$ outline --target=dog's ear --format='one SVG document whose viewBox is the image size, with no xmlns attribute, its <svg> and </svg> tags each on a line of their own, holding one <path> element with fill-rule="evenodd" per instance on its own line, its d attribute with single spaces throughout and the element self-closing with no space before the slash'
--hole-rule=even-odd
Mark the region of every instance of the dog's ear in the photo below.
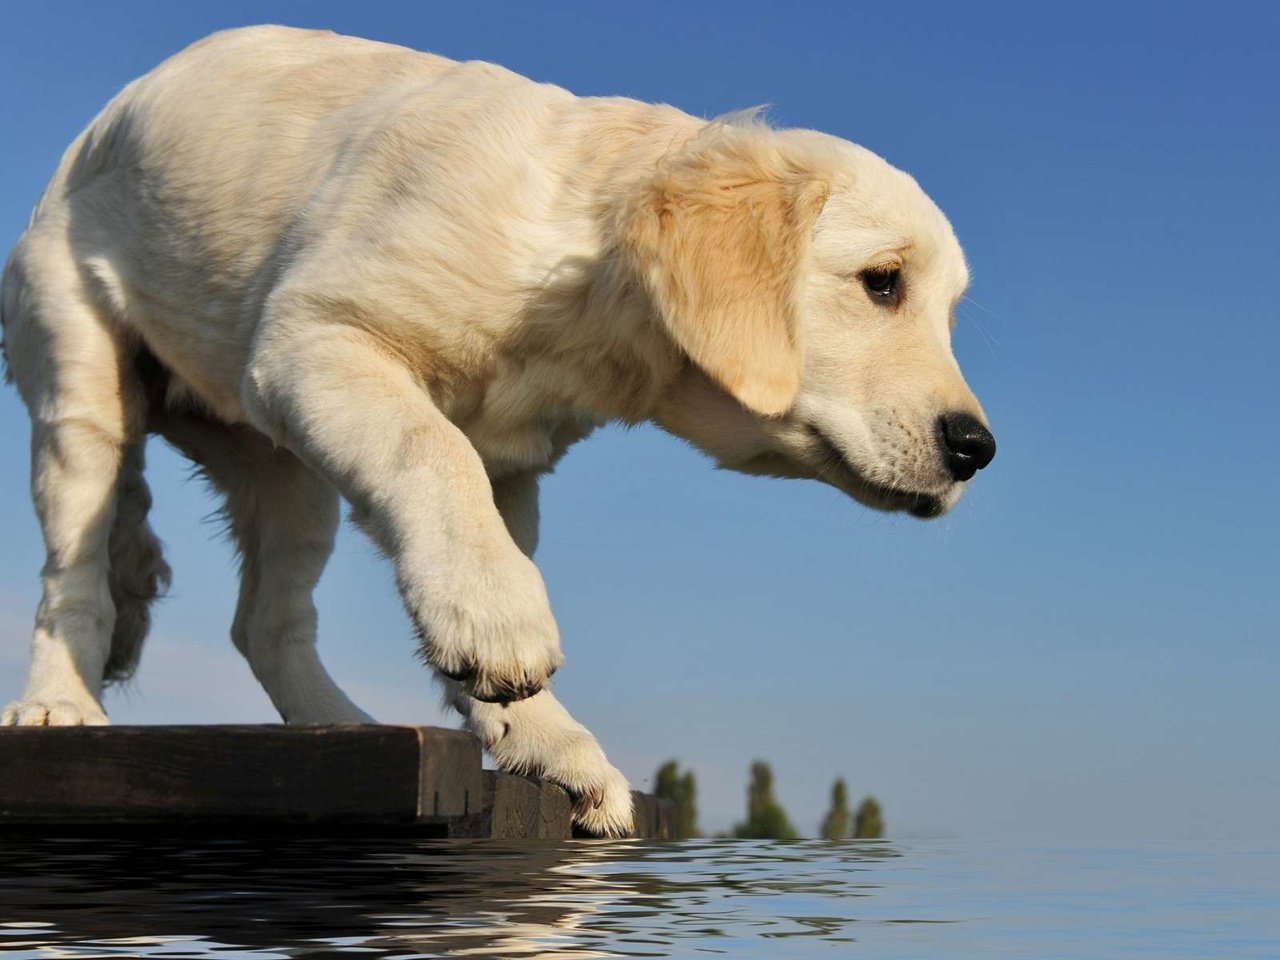
<svg viewBox="0 0 1280 960">
<path fill-rule="evenodd" d="M 783 414 L 794 404 L 802 373 L 799 309 L 800 280 L 808 255 L 810 231 L 830 188 L 824 182 L 785 163 L 775 149 L 752 149 L 750 130 L 741 135 L 694 147 L 664 163 L 656 177 L 644 185 L 623 219 L 620 230 L 623 254 L 630 259 L 672 340 L 703 370 L 746 407 L 767 417 Z"/>
</svg>

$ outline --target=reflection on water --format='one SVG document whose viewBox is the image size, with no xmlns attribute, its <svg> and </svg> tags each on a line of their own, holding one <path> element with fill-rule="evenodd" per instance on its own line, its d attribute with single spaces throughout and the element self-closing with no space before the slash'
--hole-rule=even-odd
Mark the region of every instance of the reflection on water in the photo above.
<svg viewBox="0 0 1280 960">
<path fill-rule="evenodd" d="M 674 844 L 632 841 L 517 844 L 384 838 L 174 839 L 0 838 L 0 952 L 7 957 L 465 957 L 488 958 L 686 957 L 706 954 L 770 958 L 861 955 L 871 957 L 1162 957 L 1280 958 L 1280 850 L 1239 847 L 1070 847 L 962 843 L 858 843 L 714 841 Z"/>
</svg>

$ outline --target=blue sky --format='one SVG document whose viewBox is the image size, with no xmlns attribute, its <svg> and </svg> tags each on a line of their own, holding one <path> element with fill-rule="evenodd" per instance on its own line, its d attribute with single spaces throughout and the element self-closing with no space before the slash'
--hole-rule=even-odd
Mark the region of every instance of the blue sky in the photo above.
<svg viewBox="0 0 1280 960">
<path fill-rule="evenodd" d="M 176 49 L 218 27 L 270 21 L 338 29 L 463 58 L 488 59 L 578 92 L 666 101 L 703 117 L 767 102 L 776 125 L 816 127 L 863 144 L 915 175 L 953 220 L 975 277 L 955 335 L 955 350 L 993 422 L 1001 452 L 952 515 L 931 524 L 874 514 L 815 484 L 735 477 L 655 429 L 606 430 L 574 450 L 544 487 L 542 566 L 569 656 L 556 688 L 638 785 L 672 754 L 698 771 L 705 828 L 724 828 L 740 813 L 748 763 L 757 756 L 773 761 L 782 801 L 802 829 L 815 830 L 835 775 L 881 797 L 892 834 L 985 837 L 1279 838 L 1280 527 L 1272 493 L 1280 473 L 1276 232 L 1280 217 L 1280 69 L 1274 57 L 1280 7 L 1074 4 L 1055 12 L 1026 5 L 616 4 L 122 3 L 11 4 L 0 39 L 0 247 L 11 245 L 62 149 L 114 91 Z M 233 557 L 206 517 L 214 504 L 158 441 L 151 448 L 155 519 L 176 574 L 135 685 L 107 700 L 115 722 L 270 720 L 274 715 L 226 638 L 235 591 Z M 321 645 L 333 672 L 365 708 L 385 720 L 450 723 L 420 667 L 385 564 L 349 529 L 320 588 Z M 27 494 L 27 417 L 11 387 L 0 402 L 0 701 L 19 691 L 42 551 Z"/>
</svg>

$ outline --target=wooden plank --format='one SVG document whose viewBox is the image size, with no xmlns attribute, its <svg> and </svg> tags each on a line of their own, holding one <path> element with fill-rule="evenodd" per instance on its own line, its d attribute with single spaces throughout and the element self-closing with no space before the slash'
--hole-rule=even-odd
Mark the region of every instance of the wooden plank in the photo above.
<svg viewBox="0 0 1280 960">
<path fill-rule="evenodd" d="M 641 838 L 655 838 L 658 829 L 656 809 L 656 798 L 638 791 L 632 791 L 635 836 Z"/>
<path fill-rule="evenodd" d="M 483 773 L 483 809 L 478 814 L 455 819 L 449 823 L 449 837 L 502 839 L 565 839 L 571 835 L 571 803 L 563 788 L 547 782 L 486 769 Z"/>
<path fill-rule="evenodd" d="M 564 839 L 572 836 L 572 803 L 564 789 L 546 781 L 481 770 L 480 742 L 464 731 L 408 726 L 204 725 L 0 729 L 0 829 L 103 828 L 162 825 L 185 830 L 234 823 L 242 829 L 284 827 L 356 830 L 385 829 L 437 835 L 515 839 Z M 675 813 L 670 802 L 634 792 L 636 837 L 671 838 Z"/>
<path fill-rule="evenodd" d="M 678 807 L 674 800 L 659 798 L 659 829 L 656 839 L 669 840 L 678 840 L 677 831 Z"/>
<path fill-rule="evenodd" d="M 467 815 L 481 807 L 483 802 L 482 753 L 478 739 L 466 731 L 429 727 L 410 727 L 418 734 L 420 775 L 418 819 L 449 818 Z"/>
<path fill-rule="evenodd" d="M 475 739 L 465 732 L 402 726 L 254 726 L 203 726 L 19 728 L 0 729 L 0 825 L 223 821 L 299 823 L 413 823 L 468 814 L 481 797 L 480 748 Z"/>
<path fill-rule="evenodd" d="M 640 838 L 666 840 L 674 839 L 675 831 L 675 804 L 671 801 L 637 791 L 632 791 L 635 826 L 635 836 Z"/>
<path fill-rule="evenodd" d="M 529 836 L 538 811 L 538 787 L 522 777 L 486 770 L 482 774 L 482 808 L 469 815 L 451 820 L 448 826 L 449 837 L 457 838 L 521 838 Z"/>
<path fill-rule="evenodd" d="M 572 837 L 572 802 L 567 792 L 559 786 L 545 781 L 540 781 L 540 817 L 536 835 L 540 839 L 568 839 Z"/>
</svg>

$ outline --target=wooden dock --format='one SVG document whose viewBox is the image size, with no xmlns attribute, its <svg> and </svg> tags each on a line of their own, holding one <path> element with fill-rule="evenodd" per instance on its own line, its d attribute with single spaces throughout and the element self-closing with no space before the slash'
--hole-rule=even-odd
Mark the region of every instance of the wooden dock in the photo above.
<svg viewBox="0 0 1280 960">
<path fill-rule="evenodd" d="M 572 836 L 570 797 L 560 787 L 546 782 L 482 769 L 480 743 L 467 732 L 430 727 L 378 725 L 356 726 L 215 725 L 211 726 L 127 726 L 0 729 L 0 831 L 120 831 L 135 829 L 233 833 L 251 831 L 301 831 L 515 839 L 565 839 Z M 671 839 L 675 816 L 671 803 L 638 792 L 634 795 L 638 838 Z"/>
</svg>

